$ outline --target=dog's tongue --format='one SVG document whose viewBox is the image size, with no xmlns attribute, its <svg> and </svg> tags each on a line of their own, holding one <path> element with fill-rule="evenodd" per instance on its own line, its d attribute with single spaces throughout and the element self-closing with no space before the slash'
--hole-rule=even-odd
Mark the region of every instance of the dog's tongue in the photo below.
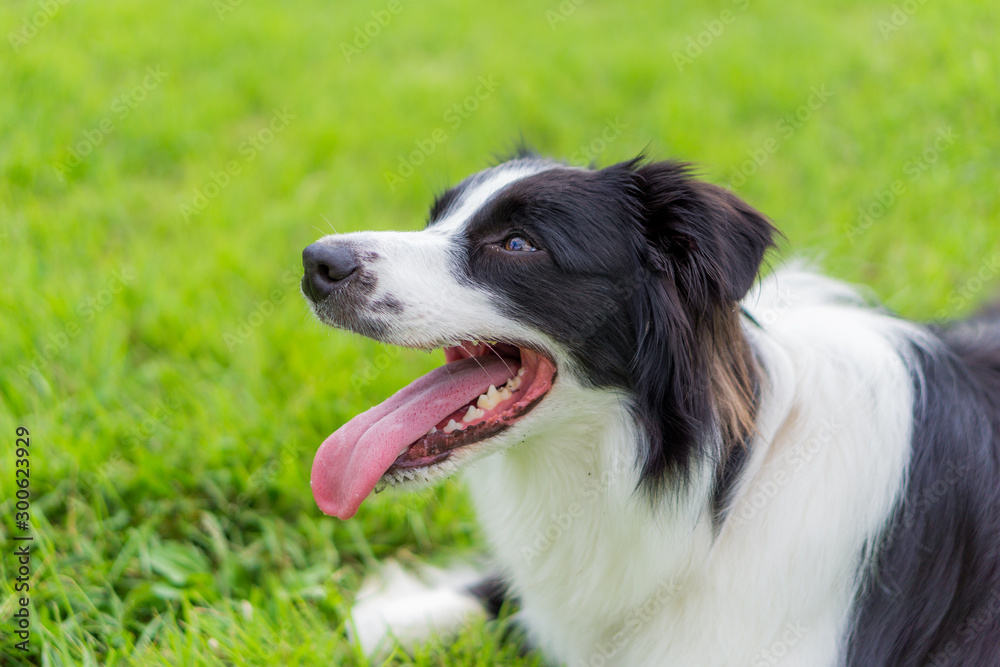
<svg viewBox="0 0 1000 667">
<path fill-rule="evenodd" d="M 315 501 L 324 513 L 343 519 L 351 518 L 382 476 L 402 452 L 439 422 L 487 390 L 491 384 L 500 386 L 513 376 L 511 369 L 498 355 L 464 358 L 438 368 L 410 384 L 382 403 L 357 416 L 328 437 L 318 449 L 313 463 L 310 482 Z"/>
</svg>

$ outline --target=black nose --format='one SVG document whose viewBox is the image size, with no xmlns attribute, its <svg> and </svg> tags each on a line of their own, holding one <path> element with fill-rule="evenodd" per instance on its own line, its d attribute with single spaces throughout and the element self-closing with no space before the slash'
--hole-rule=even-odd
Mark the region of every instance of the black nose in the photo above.
<svg viewBox="0 0 1000 667">
<path fill-rule="evenodd" d="M 333 291 L 346 285 L 359 268 L 354 252 L 345 243 L 318 243 L 307 246 L 303 252 L 303 260 L 304 274 L 302 282 L 303 291 L 315 302 L 321 301 L 328 297 Z"/>
</svg>

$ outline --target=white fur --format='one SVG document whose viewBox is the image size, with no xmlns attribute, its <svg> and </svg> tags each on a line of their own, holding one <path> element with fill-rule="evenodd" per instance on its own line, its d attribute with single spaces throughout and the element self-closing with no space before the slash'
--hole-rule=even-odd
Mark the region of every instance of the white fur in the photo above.
<svg viewBox="0 0 1000 667">
<path fill-rule="evenodd" d="M 389 333 L 385 341 L 404 346 L 431 349 L 473 338 L 516 341 L 554 349 L 547 337 L 506 317 L 498 308 L 496 298 L 486 290 L 456 282 L 452 268 L 459 254 L 462 231 L 473 215 L 506 186 L 529 176 L 554 168 L 562 168 L 556 163 L 520 162 L 514 161 L 486 171 L 467 187 L 442 218 L 426 229 L 416 232 L 360 232 L 324 237 L 319 243 L 329 239 L 339 243 L 349 243 L 379 257 L 369 263 L 368 269 L 377 277 L 370 303 L 375 304 L 390 298 L 402 307 L 401 312 L 370 312 L 366 314 L 370 320 L 386 326 Z"/>
<path fill-rule="evenodd" d="M 444 217 L 427 230 L 431 233 L 449 236 L 453 236 L 466 225 L 469 219 L 500 191 L 508 185 L 532 175 L 562 166 L 555 163 L 549 163 L 513 161 L 493 168 L 477 176 L 479 180 L 465 189 L 459 201 L 454 204 Z"/>
<path fill-rule="evenodd" d="M 727 520 L 714 540 L 708 501 L 712 463 L 704 462 L 691 487 L 656 508 L 634 491 L 637 432 L 620 397 L 610 392 L 586 390 L 563 381 L 539 407 L 548 407 L 544 428 L 502 456 L 487 457 L 468 472 L 469 487 L 491 546 L 522 601 L 522 615 L 535 640 L 553 656 L 571 665 L 733 665 L 774 664 L 820 667 L 837 663 L 865 546 L 884 523 L 900 493 L 909 453 L 912 390 L 900 351 L 901 340 L 920 335 L 912 326 L 861 307 L 849 288 L 811 274 L 792 270 L 774 274 L 747 298 L 746 307 L 765 324 L 762 331 L 748 325 L 748 335 L 763 360 L 767 377 L 759 430 L 745 476 Z M 571 415 L 559 407 L 573 404 Z"/>
<path fill-rule="evenodd" d="M 494 192 L 528 173 L 501 170 L 473 189 L 440 224 L 422 232 L 351 235 L 380 254 L 376 299 L 390 295 L 403 304 L 403 314 L 387 316 L 393 342 L 422 347 L 474 337 L 537 343 L 555 352 L 561 375 L 543 402 L 504 433 L 449 459 L 446 466 L 414 481 L 428 483 L 464 467 L 482 526 L 498 563 L 521 602 L 523 620 L 536 643 L 551 657 L 571 665 L 690 666 L 771 665 L 834 666 L 842 653 L 851 602 L 870 554 L 865 553 L 901 495 L 909 454 L 913 394 L 905 357 L 906 341 L 924 339 L 918 328 L 867 307 L 851 288 L 796 267 L 779 270 L 756 286 L 742 303 L 762 327 L 747 323 L 744 329 L 763 366 L 762 402 L 750 455 L 726 520 L 716 534 L 709 505 L 715 464 L 707 458 L 697 464 L 690 483 L 654 505 L 637 491 L 637 449 L 642 438 L 624 395 L 583 387 L 553 341 L 505 316 L 487 291 L 457 282 L 449 270 L 451 251 L 466 221 Z M 426 597 L 428 625 L 413 621 L 413 597 L 398 623 L 387 618 L 364 644 L 377 643 L 378 631 L 439 628 L 454 611 L 437 592 Z"/>
<path fill-rule="evenodd" d="M 484 458 L 467 470 L 468 485 L 494 555 L 521 601 L 521 618 L 535 641 L 550 655 L 570 665 L 798 665 L 817 667 L 837 664 L 866 543 L 871 543 L 898 499 L 909 454 L 912 391 L 901 351 L 903 341 L 922 338 L 916 327 L 866 308 L 848 287 L 795 268 L 774 273 L 749 295 L 744 304 L 764 328 L 747 325 L 747 333 L 763 362 L 766 378 L 756 441 L 727 520 L 714 536 L 708 502 L 712 473 L 711 462 L 702 463 L 689 488 L 652 507 L 635 489 L 638 433 L 622 395 L 585 388 L 563 375 L 543 402 L 490 446 L 506 450 Z M 422 632 L 440 634 L 454 624 L 451 592 L 439 589 L 418 596 L 388 593 L 379 604 L 397 604 L 402 611 L 380 627 L 412 644 Z M 421 625 L 420 601 L 432 623 Z"/>
<path fill-rule="evenodd" d="M 419 576 L 407 572 L 394 560 L 383 564 L 381 571 L 368 577 L 362 587 L 351 612 L 353 632 L 364 653 L 371 656 L 385 656 L 394 643 L 408 652 L 431 637 L 446 639 L 452 638 L 468 624 L 486 617 L 485 611 L 477 599 L 465 591 L 465 587 L 476 583 L 478 576 L 472 568 L 450 570 L 446 573 L 424 565 Z"/>
</svg>

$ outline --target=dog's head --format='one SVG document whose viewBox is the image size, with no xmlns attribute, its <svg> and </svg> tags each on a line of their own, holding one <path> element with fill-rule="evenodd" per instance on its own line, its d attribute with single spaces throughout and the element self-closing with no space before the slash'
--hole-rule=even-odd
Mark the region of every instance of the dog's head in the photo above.
<svg viewBox="0 0 1000 667">
<path fill-rule="evenodd" d="M 753 386 L 752 360 L 740 330 L 737 302 L 751 286 L 774 231 L 765 218 L 727 191 L 693 179 L 687 166 L 674 162 L 648 163 L 638 159 L 599 170 L 580 169 L 525 154 L 465 179 L 435 201 L 425 230 L 415 232 L 366 232 L 327 236 L 305 249 L 302 289 L 317 316 L 325 323 L 397 345 L 427 349 L 443 347 L 447 363 L 346 424 L 326 440 L 317 453 L 312 472 L 313 495 L 324 512 L 348 519 L 378 483 L 433 482 L 472 460 L 514 446 L 531 446 L 531 433 L 551 429 L 551 420 L 573 420 L 579 411 L 561 385 L 619 391 L 644 434 L 638 464 L 641 478 L 650 484 L 671 472 L 683 472 L 703 441 L 715 433 L 723 440 L 740 440 L 750 427 Z"/>
</svg>

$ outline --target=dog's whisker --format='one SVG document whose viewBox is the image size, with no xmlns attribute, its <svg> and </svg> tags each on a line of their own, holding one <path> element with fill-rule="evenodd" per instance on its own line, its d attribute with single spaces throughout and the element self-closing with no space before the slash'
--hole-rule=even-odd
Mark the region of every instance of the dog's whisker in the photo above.
<svg viewBox="0 0 1000 667">
<path fill-rule="evenodd" d="M 332 223 L 326 216 L 321 214 L 321 217 L 327 222 L 334 234 L 338 234 L 337 230 L 335 228 Z"/>
<path fill-rule="evenodd" d="M 487 346 L 491 352 L 497 356 L 503 363 L 508 372 L 513 375 L 516 373 L 508 366 L 506 361 L 501 354 L 494 349 L 491 345 L 487 344 Z"/>
</svg>

